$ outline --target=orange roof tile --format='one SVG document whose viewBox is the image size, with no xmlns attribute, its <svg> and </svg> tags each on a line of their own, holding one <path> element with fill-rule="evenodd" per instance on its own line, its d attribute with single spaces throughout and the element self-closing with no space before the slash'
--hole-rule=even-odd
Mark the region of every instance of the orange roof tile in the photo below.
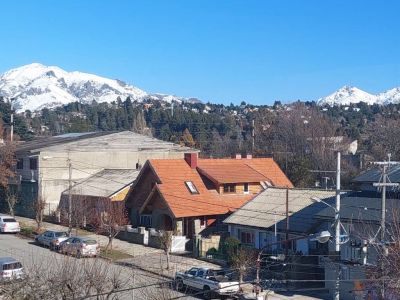
<svg viewBox="0 0 400 300">
<path fill-rule="evenodd" d="M 225 170 L 225 172 L 217 172 L 217 174 L 221 183 L 227 182 L 234 179 L 239 180 L 235 182 L 243 182 L 242 180 L 244 176 L 241 176 L 240 171 L 245 172 L 245 166 L 254 171 L 252 174 L 259 174 L 271 182 L 273 186 L 280 187 L 288 187 L 292 189 L 293 185 L 277 164 L 272 158 L 256 158 L 248 159 L 244 158 L 242 159 L 200 159 L 198 165 L 199 169 L 210 174 L 219 168 Z M 253 182 L 261 181 L 263 180 L 256 180 Z M 248 173 L 249 177 L 250 178 L 250 173 Z M 252 182 L 250 181 L 243 181 L 246 182 Z"/>
<path fill-rule="evenodd" d="M 184 159 L 153 159 L 148 162 L 161 181 L 158 185 L 158 189 L 173 213 L 177 218 L 184 217 L 225 214 L 229 212 L 234 211 L 249 201 L 254 195 L 238 194 L 220 194 L 215 190 L 211 190 L 207 188 L 199 172 L 204 172 L 208 174 L 207 177 L 214 176 L 218 182 L 256 182 L 266 180 L 270 180 L 273 185 L 284 187 L 294 187 L 277 165 L 272 159 L 253 159 L 249 160 L 223 159 L 199 159 L 198 164 L 199 171 L 191 168 Z M 192 194 L 186 186 L 185 181 L 192 181 L 200 194 Z"/>
<path fill-rule="evenodd" d="M 206 164 L 206 166 L 200 165 L 198 168 L 200 173 L 206 176 L 211 180 L 217 182 L 218 184 L 229 183 L 261 182 L 269 179 L 263 175 L 252 168 L 245 164 L 217 164 Z"/>
</svg>

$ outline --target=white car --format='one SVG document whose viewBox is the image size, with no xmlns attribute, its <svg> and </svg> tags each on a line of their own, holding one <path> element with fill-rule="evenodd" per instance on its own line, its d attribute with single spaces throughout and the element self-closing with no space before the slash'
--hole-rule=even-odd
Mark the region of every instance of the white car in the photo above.
<svg viewBox="0 0 400 300">
<path fill-rule="evenodd" d="M 43 245 L 50 248 L 51 250 L 55 250 L 59 248 L 60 243 L 68 239 L 69 238 L 67 232 L 61 231 L 52 231 L 48 230 L 50 231 L 46 231 L 41 234 L 40 234 L 35 237 L 35 241 L 39 244 Z"/>
<path fill-rule="evenodd" d="M 20 226 L 18 221 L 13 217 L 8 215 L 0 214 L 0 232 L 7 233 L 13 233 L 20 232 Z"/>
<path fill-rule="evenodd" d="M 212 298 L 215 295 L 223 296 L 236 294 L 239 290 L 239 282 L 235 281 L 230 281 L 229 277 L 225 275 L 225 272 L 221 270 L 213 270 L 209 268 L 205 267 L 201 268 L 194 267 L 189 270 L 185 272 L 177 272 L 175 276 L 175 280 L 176 288 L 178 291 L 183 289 L 186 286 L 193 289 L 198 290 L 203 292 L 203 298 L 208 299 Z"/>
<path fill-rule="evenodd" d="M 66 240 L 60 243 L 59 251 L 62 253 L 76 256 L 78 258 L 88 256 L 94 257 L 100 254 L 100 249 L 99 245 L 95 239 L 88 237 L 71 237 Z"/>
<path fill-rule="evenodd" d="M 22 278 L 23 274 L 23 268 L 21 263 L 17 260 L 11 257 L 0 257 L 0 280 L 17 279 L 18 279 Z"/>
</svg>

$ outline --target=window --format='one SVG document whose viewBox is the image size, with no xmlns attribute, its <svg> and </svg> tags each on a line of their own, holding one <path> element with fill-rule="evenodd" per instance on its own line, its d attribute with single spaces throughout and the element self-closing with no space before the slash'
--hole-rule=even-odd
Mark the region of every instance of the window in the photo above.
<svg viewBox="0 0 400 300">
<path fill-rule="evenodd" d="M 13 218 L 5 218 L 4 217 L 3 222 L 8 222 L 13 223 L 18 222 Z"/>
<path fill-rule="evenodd" d="M 185 181 L 185 183 L 187 187 L 191 193 L 192 194 L 199 194 L 199 193 L 196 187 L 192 181 Z"/>
<path fill-rule="evenodd" d="M 142 214 L 144 215 L 140 215 L 140 225 L 144 227 L 151 227 L 152 225 L 152 215 L 146 215 Z"/>
<path fill-rule="evenodd" d="M 22 268 L 22 266 L 20 262 L 15 262 L 11 263 L 7 263 L 2 266 L 2 270 L 4 271 L 9 270 L 13 270 Z"/>
<path fill-rule="evenodd" d="M 17 168 L 18 170 L 22 170 L 24 168 L 23 159 L 23 158 L 19 159 L 18 158 L 17 164 Z"/>
<path fill-rule="evenodd" d="M 37 170 L 37 158 L 30 158 L 30 169 L 33 170 Z"/>
<path fill-rule="evenodd" d="M 247 193 L 245 194 L 249 193 L 249 184 L 248 183 L 244 183 L 244 193 Z"/>
<path fill-rule="evenodd" d="M 241 231 L 240 238 L 241 243 L 246 244 L 253 244 L 254 242 L 254 236 L 252 232 Z"/>
<path fill-rule="evenodd" d="M 224 184 L 224 193 L 235 193 L 236 187 L 236 185 L 234 184 Z"/>
<path fill-rule="evenodd" d="M 193 276 L 195 276 L 198 270 L 198 268 L 192 268 L 186 273 Z"/>
</svg>

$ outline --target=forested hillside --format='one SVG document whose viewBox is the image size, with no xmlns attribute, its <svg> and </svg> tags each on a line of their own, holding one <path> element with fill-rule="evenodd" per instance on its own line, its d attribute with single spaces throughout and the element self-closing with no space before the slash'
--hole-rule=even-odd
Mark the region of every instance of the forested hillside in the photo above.
<svg viewBox="0 0 400 300">
<path fill-rule="evenodd" d="M 133 130 L 137 132 L 200 149 L 203 156 L 222 157 L 238 153 L 252 153 L 256 156 L 273 156 L 297 186 L 310 186 L 323 175 L 309 170 L 334 170 L 334 149 L 343 147 L 353 140 L 358 140 L 358 152 L 374 159 L 383 159 L 389 151 L 394 159 L 400 159 L 400 105 L 393 104 L 386 106 L 359 104 L 343 107 L 317 107 L 314 102 L 297 102 L 286 106 L 278 102 L 271 106 L 254 106 L 243 102 L 239 105 L 224 105 L 181 102 L 168 103 L 149 99 L 143 102 L 132 101 L 128 98 L 124 100 L 119 99 L 111 104 L 94 102 L 90 104 L 73 103 L 51 110 L 44 108 L 39 113 L 26 112 L 15 117 L 15 131 L 22 140 L 32 139 L 36 136 L 54 135 L 71 132 L 108 131 Z M 0 98 L 0 114 L 5 130 L 9 130 L 11 106 Z M 350 163 L 344 167 L 348 169 L 345 176 L 349 178 L 358 171 L 358 163 Z"/>
</svg>

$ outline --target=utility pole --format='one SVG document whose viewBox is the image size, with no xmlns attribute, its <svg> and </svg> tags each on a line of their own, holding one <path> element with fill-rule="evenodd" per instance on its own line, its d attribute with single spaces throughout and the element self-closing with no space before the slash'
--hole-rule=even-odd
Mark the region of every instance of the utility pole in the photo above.
<svg viewBox="0 0 400 300">
<path fill-rule="evenodd" d="M 72 187 L 72 168 L 71 159 L 68 157 L 67 163 L 68 162 L 69 175 L 69 179 L 68 198 L 68 225 L 69 223 L 68 235 L 71 236 L 72 228 Z"/>
<path fill-rule="evenodd" d="M 340 195 L 341 181 L 341 154 L 338 150 L 337 155 L 336 180 L 336 199 L 335 222 L 335 253 L 338 260 L 340 261 L 340 217 L 341 199 Z M 338 270 L 336 270 L 335 292 L 334 296 L 334 300 L 340 300 L 340 264 L 338 264 Z"/>
<path fill-rule="evenodd" d="M 13 142 L 13 138 L 14 126 L 14 119 L 13 108 L 11 104 L 11 130 L 10 137 L 10 141 Z"/>
<path fill-rule="evenodd" d="M 289 190 L 290 189 L 286 188 L 286 231 L 286 237 L 285 250 L 285 254 L 287 257 L 289 250 Z"/>
<path fill-rule="evenodd" d="M 394 183 L 388 182 L 388 169 L 392 165 L 400 164 L 397 162 L 390 161 L 390 153 L 389 156 L 389 161 L 378 162 L 374 162 L 374 164 L 382 166 L 382 182 L 374 183 L 373 182 L 373 186 L 382 188 L 381 197 L 381 229 L 380 227 L 381 232 L 380 237 L 381 235 L 381 243 L 384 243 L 385 238 L 386 224 L 386 188 L 389 187 L 396 187 L 400 185 L 398 183 Z"/>
<path fill-rule="evenodd" d="M 382 166 L 382 182 L 374 183 L 373 182 L 373 186 L 382 188 L 381 197 L 381 220 L 380 231 L 381 229 L 380 236 L 380 242 L 382 245 L 382 253 L 384 254 L 386 249 L 385 244 L 386 221 L 386 187 L 396 187 L 400 185 L 397 183 L 391 183 L 388 179 L 388 169 L 392 165 L 399 164 L 399 162 L 394 162 L 390 161 L 391 156 L 392 155 L 388 154 L 389 161 L 378 162 L 374 162 L 374 164 Z M 383 286 L 381 289 L 381 298 L 385 300 L 385 290 Z M 383 263 L 380 267 L 383 268 Z M 384 280 L 383 283 L 384 285 Z"/>
<path fill-rule="evenodd" d="M 253 118 L 252 123 L 252 153 L 254 156 L 255 144 L 255 121 Z"/>
</svg>

